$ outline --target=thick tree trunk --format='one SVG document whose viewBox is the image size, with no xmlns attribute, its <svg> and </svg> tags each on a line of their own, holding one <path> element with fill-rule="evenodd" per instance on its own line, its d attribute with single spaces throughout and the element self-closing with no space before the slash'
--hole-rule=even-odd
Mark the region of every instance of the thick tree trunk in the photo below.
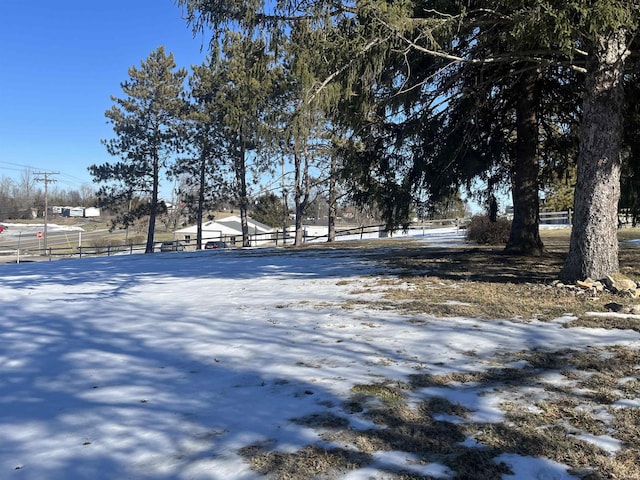
<svg viewBox="0 0 640 480">
<path fill-rule="evenodd" d="M 516 126 L 517 134 L 515 163 L 514 167 L 512 195 L 514 210 L 514 215 L 509 239 L 506 248 L 506 252 L 536 256 L 541 255 L 544 251 L 544 246 L 539 233 L 539 194 L 538 183 L 539 169 L 538 146 L 538 129 L 536 83 L 538 76 L 535 70 L 525 74 L 520 84 L 521 89 L 516 108 Z"/>
<path fill-rule="evenodd" d="M 628 54 L 625 41 L 625 32 L 621 31 L 606 38 L 600 37 L 592 53 L 586 79 L 577 179 L 575 192 L 573 225 L 568 256 L 560 276 L 565 281 L 583 280 L 588 277 L 599 279 L 619 271 L 617 230 L 618 222 L 618 204 L 620 193 L 620 150 L 622 131 L 623 94 L 622 77 L 624 61 Z"/>
</svg>

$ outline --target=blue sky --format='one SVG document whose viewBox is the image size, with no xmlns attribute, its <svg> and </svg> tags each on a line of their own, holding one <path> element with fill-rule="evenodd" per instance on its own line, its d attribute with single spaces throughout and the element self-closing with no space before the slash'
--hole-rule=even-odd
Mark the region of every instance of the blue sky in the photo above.
<svg viewBox="0 0 640 480">
<path fill-rule="evenodd" d="M 113 160 L 99 140 L 112 137 L 112 130 L 103 113 L 112 105 L 110 95 L 123 96 L 119 84 L 128 79 L 127 69 L 145 59 L 160 45 L 174 54 L 178 68 L 203 63 L 207 48 L 201 51 L 202 39 L 194 36 L 173 0 L 111 0 L 95 2 L 84 0 L 0 0 L 0 176 L 18 178 L 27 166 L 38 170 L 59 172 L 57 188 L 78 189 L 84 183 L 93 183 L 87 169 L 89 165 Z"/>
</svg>

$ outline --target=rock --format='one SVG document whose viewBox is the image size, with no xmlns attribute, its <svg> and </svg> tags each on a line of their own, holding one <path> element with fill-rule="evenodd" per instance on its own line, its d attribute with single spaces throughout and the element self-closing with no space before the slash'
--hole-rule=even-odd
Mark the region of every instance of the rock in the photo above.
<svg viewBox="0 0 640 480">
<path fill-rule="evenodd" d="M 614 302 L 612 302 L 605 305 L 603 306 L 609 311 L 615 312 L 617 313 L 621 312 L 626 308 L 625 305 Z"/>
<path fill-rule="evenodd" d="M 582 288 L 585 289 L 590 289 L 594 288 L 594 285 L 592 281 L 588 281 L 591 279 L 586 279 L 588 280 L 582 281 L 578 280 L 576 283 L 577 286 Z"/>
<path fill-rule="evenodd" d="M 607 304 L 604 307 L 609 311 L 617 313 L 627 314 L 640 315 L 640 305 L 637 304 L 628 306 L 614 302 Z"/>
<path fill-rule="evenodd" d="M 606 286 L 607 289 L 613 293 L 620 293 L 627 292 L 632 293 L 634 298 L 637 294 L 637 286 L 636 282 L 632 280 L 624 274 L 618 273 L 614 273 L 616 274 L 608 275 L 606 278 L 602 279 L 602 283 Z"/>
</svg>

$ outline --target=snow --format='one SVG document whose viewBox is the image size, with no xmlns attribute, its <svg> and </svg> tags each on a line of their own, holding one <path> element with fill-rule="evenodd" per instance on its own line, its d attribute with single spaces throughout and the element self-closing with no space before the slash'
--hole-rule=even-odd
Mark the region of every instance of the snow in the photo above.
<svg viewBox="0 0 640 480">
<path fill-rule="evenodd" d="M 498 462 L 503 462 L 509 466 L 514 473 L 513 475 L 503 475 L 503 480 L 577 480 L 578 478 L 567 473 L 565 466 L 547 459 L 541 458 L 526 457 L 515 454 L 503 454 L 494 459 Z"/>
<path fill-rule="evenodd" d="M 485 322 L 470 318 L 424 318 L 365 307 L 344 308 L 344 304 L 362 298 L 352 291 L 386 273 L 365 253 L 334 249 L 312 251 L 269 249 L 210 251 L 79 259 L 1 266 L 0 377 L 0 478 L 28 480 L 109 479 L 203 480 L 260 478 L 237 451 L 243 447 L 264 443 L 282 452 L 293 452 L 309 444 L 324 444 L 317 429 L 290 420 L 325 412 L 345 417 L 342 404 L 350 398 L 352 386 L 386 379 L 403 381 L 418 371 L 438 373 L 486 370 L 498 354 L 530 348 L 557 349 L 640 344 L 637 332 L 574 328 L 569 336 L 562 322 Z M 436 395 L 471 408 L 470 421 L 495 422 L 503 419 L 499 406 L 506 394 L 473 384 L 413 391 L 412 403 Z M 343 477 L 349 480 L 389 478 L 389 471 L 402 470 L 449 479 L 453 473 L 441 464 L 422 465 L 414 455 L 403 452 L 376 452 L 372 463 Z M 501 459 L 512 466 L 517 479 L 570 479 L 565 467 L 543 459 L 503 455 Z M 356 413 L 348 416 L 352 428 L 373 428 L 368 419 Z M 434 241 L 462 241 L 449 231 Z M 592 438 L 613 450 L 616 439 Z"/>
<path fill-rule="evenodd" d="M 44 228 L 44 224 L 26 223 L 10 223 L 2 222 L 2 226 L 6 228 L 2 233 L 3 235 L 10 236 L 17 236 L 23 233 L 42 231 Z M 47 231 L 51 232 L 62 231 L 85 231 L 81 226 L 70 226 L 60 225 L 53 223 L 48 223 L 47 227 Z"/>
<path fill-rule="evenodd" d="M 608 435 L 600 435 L 598 436 L 590 434 L 580 434 L 575 437 L 597 446 L 603 450 L 611 454 L 614 454 L 618 452 L 622 449 L 622 442 Z"/>
</svg>

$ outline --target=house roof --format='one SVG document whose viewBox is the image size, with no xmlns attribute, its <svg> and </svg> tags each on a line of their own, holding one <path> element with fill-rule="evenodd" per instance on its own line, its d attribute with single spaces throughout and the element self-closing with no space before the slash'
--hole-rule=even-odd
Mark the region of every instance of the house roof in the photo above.
<svg viewBox="0 0 640 480">
<path fill-rule="evenodd" d="M 202 224 L 202 229 L 203 233 L 208 232 L 223 235 L 242 235 L 240 217 L 236 216 L 231 216 L 215 221 L 209 221 Z M 248 218 L 249 233 L 252 234 L 256 232 L 261 233 L 272 232 L 271 228 L 252 219 Z M 197 234 L 197 224 L 174 231 L 175 233 L 186 234 Z"/>
<path fill-rule="evenodd" d="M 237 216 L 234 215 L 217 220 L 217 223 L 223 224 L 236 229 L 241 232 L 241 219 Z M 259 222 L 249 217 L 248 218 L 247 222 L 250 230 L 257 230 L 261 233 L 265 233 L 273 231 L 273 229 L 267 225 Z"/>
</svg>

